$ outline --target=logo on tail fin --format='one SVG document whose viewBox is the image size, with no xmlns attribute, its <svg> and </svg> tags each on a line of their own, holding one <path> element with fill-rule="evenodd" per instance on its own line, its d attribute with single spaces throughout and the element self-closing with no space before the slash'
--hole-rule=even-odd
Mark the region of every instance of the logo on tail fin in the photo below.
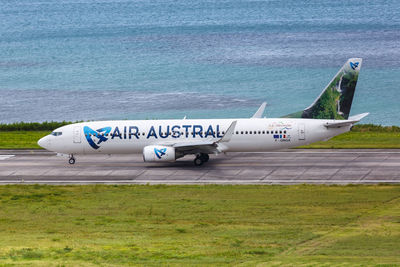
<svg viewBox="0 0 400 267">
<path fill-rule="evenodd" d="M 356 63 L 350 62 L 350 67 L 354 70 L 358 67 L 359 63 L 360 62 L 354 62 Z"/>
</svg>

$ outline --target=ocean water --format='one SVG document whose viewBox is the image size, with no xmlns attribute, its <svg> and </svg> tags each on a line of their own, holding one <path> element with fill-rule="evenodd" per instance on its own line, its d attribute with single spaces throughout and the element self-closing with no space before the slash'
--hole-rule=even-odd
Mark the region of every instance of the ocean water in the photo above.
<svg viewBox="0 0 400 267">
<path fill-rule="evenodd" d="M 310 105 L 349 57 L 362 57 L 363 61 L 351 114 L 366 112 L 372 113 L 362 122 L 386 125 L 400 125 L 400 2 L 396 0 L 313 1 L 299 0 L 274 1 L 224 0 L 213 1 L 187 0 L 142 0 L 134 1 L 112 0 L 0 0 L 0 122 L 63 120 L 134 119 L 194 118 L 250 117 L 264 100 L 268 102 L 266 117 L 277 117 L 303 109 Z"/>
</svg>

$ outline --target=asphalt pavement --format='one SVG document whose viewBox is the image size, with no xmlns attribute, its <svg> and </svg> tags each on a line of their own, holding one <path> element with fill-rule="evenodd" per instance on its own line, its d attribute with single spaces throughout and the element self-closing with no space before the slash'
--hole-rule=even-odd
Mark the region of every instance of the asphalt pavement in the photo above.
<svg viewBox="0 0 400 267">
<path fill-rule="evenodd" d="M 194 166 L 193 161 L 194 156 L 187 156 L 174 163 L 144 163 L 141 155 L 88 155 L 76 156 L 76 163 L 72 165 L 68 164 L 68 158 L 58 156 L 54 153 L 38 150 L 33 151 L 23 150 L 0 150 L 0 184 L 42 183 L 47 184 L 89 184 L 93 183 L 114 184 L 300 184 L 304 183 L 315 184 L 350 184 L 400 183 L 400 150 L 306 150 L 295 149 L 276 152 L 256 153 L 231 153 L 214 156 L 210 155 L 210 161 L 199 167 Z"/>
</svg>

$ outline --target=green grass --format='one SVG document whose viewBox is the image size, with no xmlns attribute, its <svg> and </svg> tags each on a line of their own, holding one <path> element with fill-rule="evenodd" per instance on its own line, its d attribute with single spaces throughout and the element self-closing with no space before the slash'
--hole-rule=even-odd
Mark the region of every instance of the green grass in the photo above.
<svg viewBox="0 0 400 267">
<path fill-rule="evenodd" d="M 369 148 L 374 149 L 400 149 L 400 132 L 352 132 L 352 131 L 340 135 L 333 138 L 327 141 L 316 142 L 312 144 L 305 146 L 301 146 L 297 148 L 332 149 L 365 149 Z"/>
<path fill-rule="evenodd" d="M 0 132 L 0 149 L 42 149 L 38 146 L 37 141 L 41 138 L 49 134 L 49 131 L 7 131 L 3 132 Z"/>
<path fill-rule="evenodd" d="M 312 144 L 305 146 L 298 147 L 301 148 L 330 149 L 368 149 L 366 148 L 375 149 L 400 149 L 400 127 L 396 126 L 384 126 L 369 124 L 358 124 L 353 127 L 351 131 L 340 135 L 333 138 L 327 141 L 316 142 Z"/>
<path fill-rule="evenodd" d="M 361 186 L 319 186 L 307 185 L 285 186 L 137 186 L 106 186 L 102 185 L 84 186 L 9 186 L 0 186 L 0 265 L 66 266 L 167 265 L 172 266 L 205 265 L 232 266 L 363 266 L 370 265 L 391 266 L 400 265 L 400 186 L 389 185 Z"/>
</svg>

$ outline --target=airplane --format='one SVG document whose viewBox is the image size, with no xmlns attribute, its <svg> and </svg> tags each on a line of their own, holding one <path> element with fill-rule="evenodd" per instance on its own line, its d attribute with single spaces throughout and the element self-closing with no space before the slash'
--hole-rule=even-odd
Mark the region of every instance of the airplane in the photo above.
<svg viewBox="0 0 400 267">
<path fill-rule="evenodd" d="M 69 164 L 75 164 L 75 155 L 86 154 L 121 154 L 142 153 L 144 162 L 172 162 L 187 155 L 195 155 L 194 164 L 199 166 L 209 161 L 209 155 L 230 152 L 263 152 L 288 148 L 309 144 L 317 141 L 326 140 L 350 130 L 353 125 L 370 113 L 364 113 L 353 116 L 349 116 L 353 98 L 362 62 L 362 58 L 350 58 L 344 65 L 310 106 L 301 111 L 278 118 L 262 118 L 266 105 L 265 101 L 251 118 L 223 119 L 204 119 L 160 120 L 123 120 L 86 122 L 76 123 L 60 127 L 38 141 L 39 145 L 48 150 L 69 155 Z"/>
</svg>

